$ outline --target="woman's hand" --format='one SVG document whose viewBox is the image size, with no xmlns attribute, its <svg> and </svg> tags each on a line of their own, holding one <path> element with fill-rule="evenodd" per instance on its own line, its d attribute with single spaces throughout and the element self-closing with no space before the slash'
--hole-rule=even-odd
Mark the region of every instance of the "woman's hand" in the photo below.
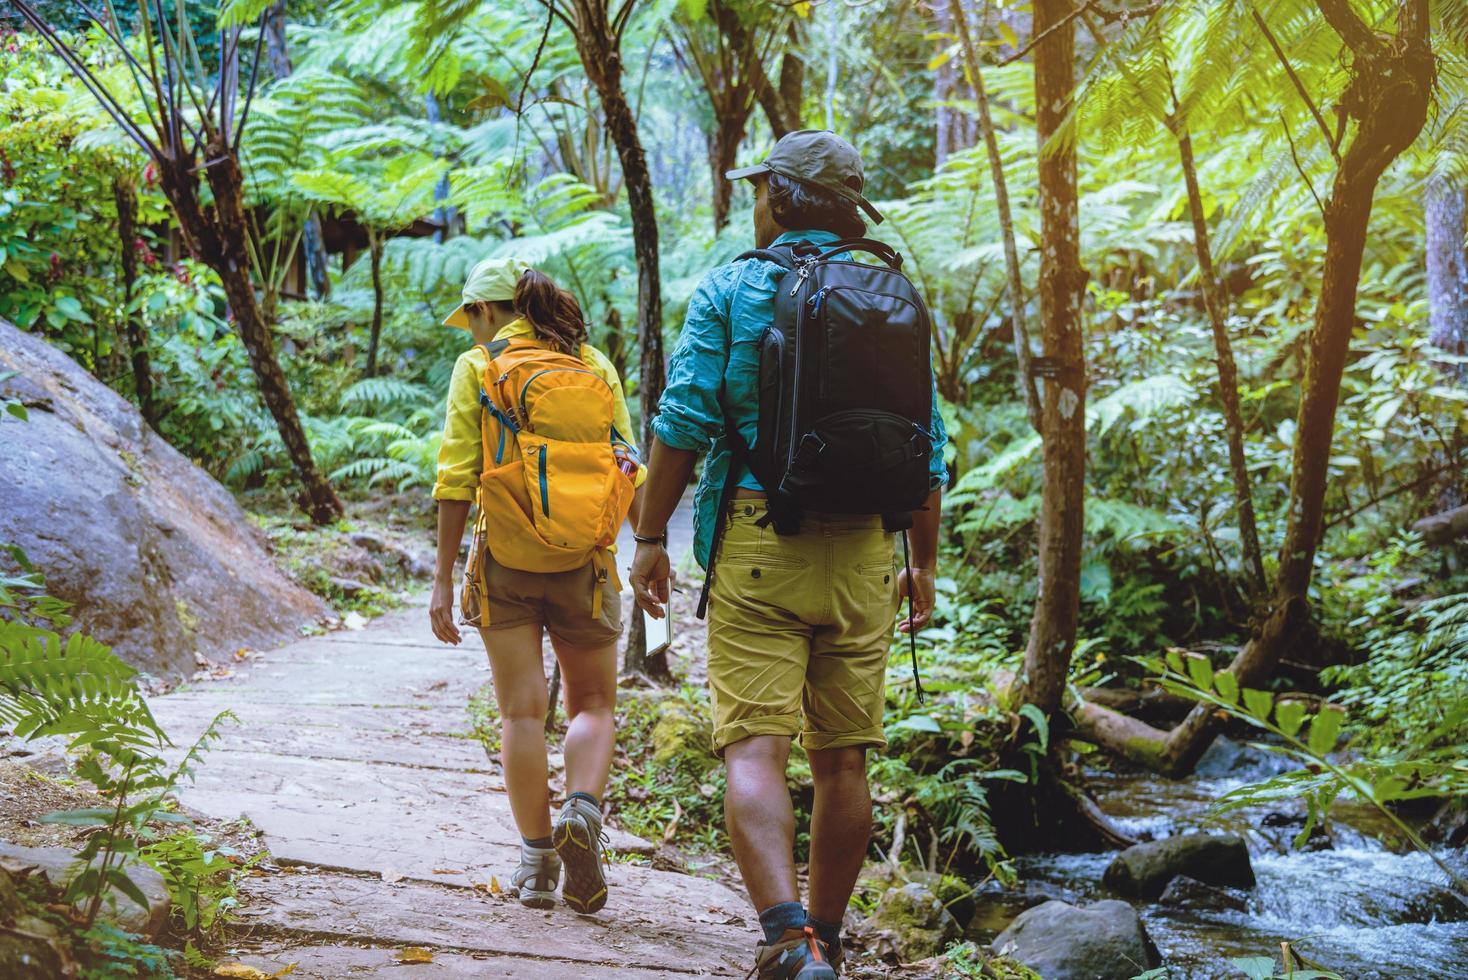
<svg viewBox="0 0 1468 980">
<path fill-rule="evenodd" d="M 454 601 L 452 580 L 436 580 L 432 592 L 429 609 L 430 619 L 433 632 L 436 638 L 445 643 L 455 645 L 461 642 L 461 634 L 453 620 L 453 605 Z"/>
<path fill-rule="evenodd" d="M 671 571 L 670 560 L 665 547 L 656 544 L 638 543 L 630 571 L 630 577 L 636 604 L 656 620 L 666 616 L 665 607 L 669 600 Z"/>
<path fill-rule="evenodd" d="M 910 579 L 908 569 L 900 570 L 898 580 L 899 598 L 907 598 L 910 592 L 912 599 L 910 616 L 900 621 L 898 629 L 904 633 L 915 633 L 927 625 L 933 612 L 935 592 L 935 572 L 933 568 L 912 567 Z"/>
</svg>

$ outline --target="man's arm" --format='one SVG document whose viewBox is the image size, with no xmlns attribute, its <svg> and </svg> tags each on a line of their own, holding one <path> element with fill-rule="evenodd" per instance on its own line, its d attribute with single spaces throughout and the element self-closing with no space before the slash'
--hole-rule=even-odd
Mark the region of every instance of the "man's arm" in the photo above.
<svg viewBox="0 0 1468 980">
<path fill-rule="evenodd" d="M 906 568 L 899 577 L 900 595 L 906 597 L 910 591 L 912 598 L 911 615 L 901 621 L 898 628 L 903 632 L 914 632 L 922 629 L 931 619 L 935 595 L 935 577 L 941 520 L 942 490 L 941 486 L 931 491 L 925 509 L 913 512 L 914 527 L 908 532 L 911 564 L 911 581 Z"/>
<path fill-rule="evenodd" d="M 655 436 L 652 444 L 648 478 L 642 489 L 642 503 L 635 533 L 641 538 L 661 538 L 691 478 L 699 453 L 695 451 L 674 449 Z M 630 577 L 637 604 L 655 618 L 663 618 L 665 605 L 669 600 L 670 563 L 665 545 L 639 542 L 630 573 Z"/>
<path fill-rule="evenodd" d="M 471 506 L 470 501 L 440 500 L 438 508 L 438 533 L 435 577 L 430 606 L 430 618 L 434 635 L 443 642 L 457 645 L 462 636 L 453 621 L 454 568 Z"/>
</svg>

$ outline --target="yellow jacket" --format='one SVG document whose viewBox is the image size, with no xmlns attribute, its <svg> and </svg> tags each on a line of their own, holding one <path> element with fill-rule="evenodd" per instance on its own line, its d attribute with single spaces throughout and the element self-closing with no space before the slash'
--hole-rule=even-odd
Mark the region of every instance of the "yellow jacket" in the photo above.
<svg viewBox="0 0 1468 980">
<path fill-rule="evenodd" d="M 436 481 L 433 490 L 433 499 L 440 500 L 475 501 L 483 465 L 481 426 L 480 382 L 487 363 L 485 349 L 476 345 L 459 356 L 455 364 L 449 388 L 444 432 L 438 456 Z M 624 391 L 617 371 L 604 354 L 589 344 L 584 344 L 581 352 L 587 368 L 607 383 L 615 394 L 613 423 L 620 435 L 629 440 L 633 431 Z M 522 317 L 507 325 L 496 334 L 495 340 L 533 338 L 533 327 Z M 635 483 L 639 487 L 645 479 L 646 468 L 641 466 Z"/>
</svg>

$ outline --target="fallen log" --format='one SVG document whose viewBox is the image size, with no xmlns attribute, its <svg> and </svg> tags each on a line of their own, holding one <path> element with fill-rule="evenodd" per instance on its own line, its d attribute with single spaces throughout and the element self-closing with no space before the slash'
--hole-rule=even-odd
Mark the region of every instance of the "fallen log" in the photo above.
<svg viewBox="0 0 1468 980">
<path fill-rule="evenodd" d="M 1468 504 L 1421 519 L 1413 525 L 1413 530 L 1421 534 L 1425 542 L 1432 545 L 1445 545 L 1459 538 L 1468 536 Z"/>
</svg>

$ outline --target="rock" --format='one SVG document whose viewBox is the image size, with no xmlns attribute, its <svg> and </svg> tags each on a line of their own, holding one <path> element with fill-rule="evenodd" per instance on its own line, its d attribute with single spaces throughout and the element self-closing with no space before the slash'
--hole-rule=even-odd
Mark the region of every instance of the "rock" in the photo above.
<svg viewBox="0 0 1468 980">
<path fill-rule="evenodd" d="M 702 770 L 712 769 L 718 762 L 711 749 L 711 724 L 708 718 L 681 703 L 665 702 L 652 733 L 654 747 L 653 760 L 658 766 L 668 766 L 680 758 L 692 761 Z"/>
<path fill-rule="evenodd" d="M 911 880 L 923 885 L 935 894 L 956 920 L 961 930 L 966 930 L 970 922 L 974 918 L 977 907 L 972 886 L 958 876 L 925 871 L 916 871 L 909 874 Z"/>
<path fill-rule="evenodd" d="M 1159 900 L 1161 905 L 1175 908 L 1210 911 L 1234 911 L 1243 912 L 1247 910 L 1247 898 L 1235 890 L 1209 885 L 1185 875 L 1180 875 L 1169 882 Z"/>
<path fill-rule="evenodd" d="M 10 875 L 0 868 L 0 975 L 10 980 L 49 980 L 76 977 L 76 965 L 59 930 L 51 923 L 30 915 Z"/>
<path fill-rule="evenodd" d="M 1256 884 L 1247 847 L 1242 837 L 1235 835 L 1197 833 L 1183 835 L 1135 845 L 1122 851 L 1106 869 L 1103 880 L 1107 887 L 1127 897 L 1158 898 L 1174 876 L 1186 875 L 1204 883 L 1250 889 Z"/>
<path fill-rule="evenodd" d="M 1258 826 L 1265 831 L 1271 842 L 1283 850 L 1297 850 L 1310 852 L 1328 850 L 1333 850 L 1335 845 L 1330 833 L 1322 822 L 1317 822 L 1304 842 L 1297 848 L 1294 842 L 1300 832 L 1304 829 L 1306 822 L 1306 814 L 1298 812 L 1272 811 L 1265 814 L 1260 818 Z M 1268 834 L 1269 830 L 1284 831 L 1284 833 Z"/>
<path fill-rule="evenodd" d="M 402 572 L 413 578 L 430 578 L 433 570 L 431 556 L 417 554 L 373 532 L 357 531 L 349 534 L 347 539 L 357 546 L 394 562 Z"/>
<path fill-rule="evenodd" d="M 942 953 L 948 945 L 959 938 L 961 931 L 957 921 L 933 892 L 917 881 L 902 886 L 890 888 L 884 893 L 872 914 L 862 926 L 864 932 L 884 932 L 891 937 L 895 950 L 902 962 L 916 962 Z"/>
<path fill-rule="evenodd" d="M 18 544 L 46 577 L 49 594 L 72 603 L 76 626 L 111 646 L 125 660 L 160 676 L 179 676 L 193 671 L 193 651 L 224 655 L 241 647 L 268 648 L 297 635 L 300 626 L 323 615 L 322 603 L 281 573 L 231 493 L 152 432 L 133 406 L 51 345 L 0 320 L 0 375 L 18 372 L 0 384 L 0 398 L 17 397 L 29 407 L 29 422 L 3 416 L 0 427 L 0 542 Z"/>
<path fill-rule="evenodd" d="M 1293 762 L 1287 757 L 1248 745 L 1221 736 L 1214 739 L 1193 770 L 1197 776 L 1208 778 L 1239 777 L 1261 780 L 1291 770 Z"/>
<path fill-rule="evenodd" d="M 346 598 L 354 598 L 367 593 L 375 593 L 377 590 L 375 586 L 349 578 L 330 576 L 328 581 L 332 589 Z"/>
<path fill-rule="evenodd" d="M 995 955 L 1012 958 L 1050 980 L 1127 980 L 1158 966 L 1161 960 L 1136 911 L 1125 901 L 1106 900 L 1081 908 L 1059 901 L 1050 901 L 1021 913 L 993 943 Z"/>
<path fill-rule="evenodd" d="M 149 940 L 157 936 L 167 921 L 170 908 L 170 896 L 161 876 L 154 869 L 135 863 L 128 870 L 128 876 L 148 900 L 147 908 L 140 906 L 132 899 L 114 890 L 102 903 L 101 917 L 128 932 L 138 934 Z M 72 852 L 60 847 L 25 847 L 0 840 L 0 871 L 18 874 L 34 870 L 44 874 L 55 888 L 63 888 L 77 859 Z"/>
</svg>

